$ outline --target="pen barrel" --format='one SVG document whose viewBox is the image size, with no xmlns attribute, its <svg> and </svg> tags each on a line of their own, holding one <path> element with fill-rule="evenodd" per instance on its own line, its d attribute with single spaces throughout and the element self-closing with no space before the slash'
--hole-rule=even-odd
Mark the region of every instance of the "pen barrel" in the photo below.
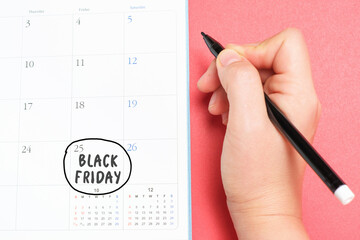
<svg viewBox="0 0 360 240">
<path fill-rule="evenodd" d="M 284 115 L 265 93 L 264 93 L 268 113 L 269 117 L 272 122 L 278 129 L 289 141 L 294 147 L 297 151 L 316 173 L 328 187 L 333 193 L 340 186 L 344 184 L 343 180 L 342 180 L 311 145 L 306 139 L 296 128 Z"/>
</svg>

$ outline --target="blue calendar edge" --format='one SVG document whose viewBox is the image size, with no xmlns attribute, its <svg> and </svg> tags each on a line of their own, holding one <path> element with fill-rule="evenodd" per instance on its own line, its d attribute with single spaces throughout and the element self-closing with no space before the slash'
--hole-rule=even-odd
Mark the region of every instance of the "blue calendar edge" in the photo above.
<svg viewBox="0 0 360 240">
<path fill-rule="evenodd" d="M 191 194 L 191 147 L 190 126 L 190 88 L 189 84 L 190 80 L 189 75 L 190 68 L 189 67 L 189 31 L 188 10 L 188 0 L 185 0 L 185 17 L 186 21 L 185 26 L 186 24 L 186 56 L 187 84 L 187 125 L 188 147 L 188 214 L 189 220 L 188 225 L 189 223 L 188 230 L 188 239 L 191 240 L 192 238 L 192 215 Z"/>
</svg>

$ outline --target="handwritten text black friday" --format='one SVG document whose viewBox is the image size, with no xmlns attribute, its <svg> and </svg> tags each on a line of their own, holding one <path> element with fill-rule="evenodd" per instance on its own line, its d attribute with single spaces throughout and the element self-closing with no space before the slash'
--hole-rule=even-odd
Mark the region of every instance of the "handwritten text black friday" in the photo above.
<svg viewBox="0 0 360 240">
<path fill-rule="evenodd" d="M 75 177 L 75 183 L 77 184 L 80 178 L 82 179 L 82 183 L 100 184 L 102 183 L 109 184 L 107 183 L 113 184 L 113 178 L 115 178 L 114 184 L 118 184 L 120 180 L 121 171 L 107 171 L 105 172 L 100 170 L 98 171 L 84 171 L 76 170 Z M 116 168 L 117 166 L 116 159 L 119 155 L 113 155 L 105 154 L 102 158 L 98 153 L 93 160 L 90 153 L 85 160 L 86 156 L 83 154 L 79 154 L 79 167 L 83 167 L 86 165 L 91 168 L 102 167 L 106 168 L 111 167 Z M 107 162 L 110 161 L 110 163 Z"/>
</svg>

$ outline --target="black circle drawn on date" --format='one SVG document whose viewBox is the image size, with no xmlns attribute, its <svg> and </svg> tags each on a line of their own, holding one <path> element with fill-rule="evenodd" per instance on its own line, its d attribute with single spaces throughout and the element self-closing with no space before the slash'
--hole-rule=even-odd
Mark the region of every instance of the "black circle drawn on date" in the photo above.
<svg viewBox="0 0 360 240">
<path fill-rule="evenodd" d="M 124 147 L 120 144 L 114 141 L 100 138 L 84 138 L 82 139 L 76 140 L 72 142 L 66 147 L 65 152 L 63 159 L 63 167 L 65 178 L 70 186 L 71 188 L 80 193 L 90 195 L 104 195 L 113 193 L 119 190 L 129 181 L 132 171 L 132 162 L 130 156 Z M 128 178 L 126 180 L 121 186 L 114 190 L 108 192 L 102 193 L 90 193 L 79 190 L 74 187 L 70 182 L 67 176 L 66 171 L 65 163 L 67 154 L 67 152 L 70 146 L 75 143 L 84 141 L 88 141 L 91 140 L 102 141 L 109 142 L 115 144 L 123 149 L 123 150 L 126 154 L 127 157 L 129 161 L 130 166 Z"/>
</svg>

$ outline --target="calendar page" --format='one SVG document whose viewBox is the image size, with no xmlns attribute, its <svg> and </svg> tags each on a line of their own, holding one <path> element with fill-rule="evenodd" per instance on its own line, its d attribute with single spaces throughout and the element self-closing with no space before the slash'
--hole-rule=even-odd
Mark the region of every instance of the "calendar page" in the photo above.
<svg viewBox="0 0 360 240">
<path fill-rule="evenodd" d="M 191 238 L 188 82 L 187 0 L 104 0 L 100 1 L 78 0 L 15 0 L 0 2 L 0 239 L 150 239 L 183 240 Z"/>
</svg>

